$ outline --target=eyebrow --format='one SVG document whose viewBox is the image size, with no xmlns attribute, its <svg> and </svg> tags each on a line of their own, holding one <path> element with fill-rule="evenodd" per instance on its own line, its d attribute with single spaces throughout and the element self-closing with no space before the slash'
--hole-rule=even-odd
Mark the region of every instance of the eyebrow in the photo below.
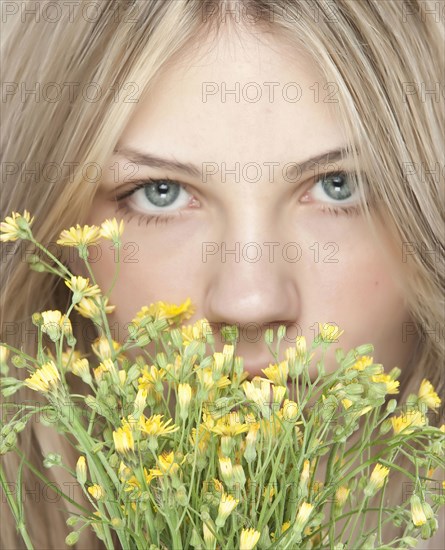
<svg viewBox="0 0 445 550">
<path fill-rule="evenodd" d="M 124 147 L 122 148 L 116 147 L 112 153 L 121 155 L 131 162 L 139 166 L 144 166 L 182 172 L 193 177 L 198 177 L 202 178 L 202 170 L 196 165 L 189 163 L 180 162 L 173 159 L 163 158 L 147 152 L 142 152 L 135 149 Z M 318 155 L 308 159 L 300 163 L 290 163 L 290 169 L 294 168 L 298 170 L 301 175 L 320 165 L 324 166 L 344 159 L 350 155 L 350 151 L 346 148 L 339 148 Z"/>
<path fill-rule="evenodd" d="M 143 165 L 155 168 L 160 168 L 175 171 L 179 171 L 194 177 L 200 177 L 202 174 L 201 170 L 196 166 L 190 163 L 185 163 L 170 159 L 163 158 L 150 153 L 144 152 L 129 148 L 116 148 L 113 152 L 114 154 L 118 154 L 123 156 L 133 163 L 140 166 Z"/>
</svg>

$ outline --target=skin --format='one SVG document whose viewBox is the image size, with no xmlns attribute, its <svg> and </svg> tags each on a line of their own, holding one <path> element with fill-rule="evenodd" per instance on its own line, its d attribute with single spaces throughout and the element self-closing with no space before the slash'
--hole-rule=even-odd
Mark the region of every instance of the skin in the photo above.
<svg viewBox="0 0 445 550">
<path fill-rule="evenodd" d="M 324 164 L 296 176 L 282 169 L 291 162 L 302 164 L 305 160 L 346 146 L 343 129 L 333 103 L 324 101 L 323 82 L 310 57 L 275 38 L 238 29 L 238 33 L 222 32 L 220 37 L 181 54 L 169 64 L 139 105 L 118 142 L 121 149 L 129 148 L 202 167 L 204 163 L 217 163 L 218 171 L 211 177 L 193 176 L 181 171 L 139 165 L 136 175 L 125 154 L 115 154 L 106 165 L 99 191 L 94 198 L 87 222 L 94 225 L 114 216 L 125 219 L 124 243 L 135 243 L 124 250 L 119 278 L 109 301 L 117 307 L 110 321 L 120 327 L 116 337 L 124 340 L 126 333 L 123 328 L 143 305 L 160 300 L 180 304 L 189 296 L 197 309 L 188 324 L 204 317 L 214 326 L 237 323 L 241 330 L 236 353 L 244 357 L 245 367 L 254 377 L 273 359 L 264 342 L 264 332 L 269 326 L 288 325 L 288 341 L 281 346 L 281 355 L 298 333 L 313 341 L 317 322 L 335 322 L 345 331 L 339 342 L 344 350 L 371 341 L 375 347 L 374 358 L 388 369 L 408 363 L 415 341 L 402 342 L 402 325 L 411 320 L 398 282 L 403 265 L 387 259 L 381 244 L 374 239 L 361 212 L 333 214 L 325 209 L 342 205 L 323 191 L 317 171 L 327 168 Z M 145 197 L 143 189 L 126 199 L 126 210 L 116 208 L 115 196 L 132 188 L 131 179 L 167 178 L 189 186 L 185 201 L 177 199 L 167 214 L 183 213 L 165 223 L 146 222 L 144 215 L 166 215 Z M 94 275 L 104 292 L 110 287 L 115 265 L 113 252 L 104 245 L 101 259 L 93 264 Z M 263 96 L 256 103 L 221 95 L 222 81 L 232 90 L 239 81 L 241 90 L 246 83 L 258 82 Z M 287 82 L 298 82 L 302 91 L 300 101 L 283 100 L 282 89 Z M 233 254 L 223 255 L 220 243 L 225 243 L 228 251 L 233 250 L 237 241 L 242 252 L 245 243 L 257 243 L 258 247 L 245 249 L 236 262 Z M 202 89 L 205 82 L 218 83 L 220 90 L 204 102 Z M 238 162 L 242 170 L 238 182 L 232 173 L 223 178 L 221 166 L 225 161 L 228 171 Z M 242 166 L 256 162 L 261 168 L 260 181 L 253 181 L 257 172 L 252 169 L 243 177 Z M 272 103 L 269 99 L 269 90 L 263 82 L 278 82 Z M 351 160 L 335 162 L 335 169 L 351 169 Z M 211 244 L 203 261 L 203 243 L 218 243 L 217 254 Z M 320 83 L 320 101 L 314 101 L 314 83 Z M 222 351 L 223 341 L 216 330 L 216 350 Z M 278 163 L 271 179 L 267 163 Z M 119 163 L 119 182 L 110 166 Z M 263 256 L 257 261 L 251 261 L 259 247 Z M 331 356 L 327 365 L 329 371 L 335 367 Z M 289 99 L 296 95 L 295 89 L 288 88 Z M 247 90 L 248 97 L 255 97 L 255 88 Z M 272 250 L 266 243 L 280 243 Z M 299 250 L 302 256 L 292 262 Z"/>
</svg>

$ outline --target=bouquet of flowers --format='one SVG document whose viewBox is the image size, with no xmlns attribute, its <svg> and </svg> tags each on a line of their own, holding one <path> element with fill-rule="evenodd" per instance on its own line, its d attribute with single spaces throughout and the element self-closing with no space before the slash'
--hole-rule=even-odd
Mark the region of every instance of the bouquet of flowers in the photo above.
<svg viewBox="0 0 445 550">
<path fill-rule="evenodd" d="M 33 237 L 31 216 L 28 212 L 11 214 L 0 226 L 1 241 L 28 240 L 47 255 L 47 260 L 36 254 L 31 259 L 31 269 L 58 274 L 73 293 L 68 311 L 51 310 L 34 313 L 32 318 L 39 339 L 35 358 L 5 343 L 0 346 L 2 405 L 0 453 L 17 452 L 20 456 L 19 486 L 23 467 L 29 467 L 43 480 L 45 471 L 30 463 L 17 444 L 17 436 L 36 415 L 51 411 L 51 427 L 69 440 L 76 452 L 77 466 L 71 470 L 64 457 L 52 452 L 44 456 L 43 467 L 66 468 L 82 489 L 86 500 L 66 520 L 72 530 L 65 539 L 68 546 L 76 543 L 82 530 L 91 528 L 108 549 L 116 548 L 149 550 L 223 549 L 412 548 L 418 538 L 430 538 L 437 529 L 437 512 L 444 503 L 443 486 L 438 490 L 432 474 L 443 465 L 445 427 L 431 426 L 427 412 L 436 410 L 441 401 L 428 380 L 423 381 L 418 391 L 401 404 L 389 396 L 399 393 L 399 368 L 385 374 L 383 366 L 373 361 L 371 343 L 346 351 L 335 349 L 336 372 L 326 373 L 324 363 L 326 352 L 343 333 L 335 324 L 320 324 L 319 333 L 310 346 L 301 335 L 285 351 L 286 360 L 280 361 L 280 347 L 286 336 L 285 326 L 265 331 L 265 341 L 273 357 L 263 376 L 250 378 L 236 352 L 237 326 L 224 326 L 222 332 L 225 342 L 222 353 L 215 351 L 215 337 L 206 318 L 186 325 L 195 310 L 189 299 L 179 306 L 160 302 L 142 307 L 128 327 L 128 338 L 122 343 L 112 340 L 107 316 L 113 308 L 96 283 L 88 258 L 88 246 L 104 238 L 112 241 L 118 253 L 124 224 L 112 219 L 99 226 L 76 226 L 62 232 L 57 243 L 77 248 L 91 278 L 75 275 Z M 70 318 L 73 310 L 94 321 L 99 335 L 86 358 L 77 351 Z M 2 487 L 26 547 L 32 548 L 19 491 L 10 492 L 4 471 L 0 469 Z M 387 486 L 393 476 L 411 488 L 399 503 L 388 505 Z M 41 395 L 41 404 L 16 402 L 11 398 L 23 385 Z M 9 361 L 28 372 L 20 380 L 9 376 Z M 384 539 L 386 526 L 394 524 L 399 535 Z M 75 379 L 84 389 L 76 394 L 72 386 Z M 127 357 L 129 350 L 138 350 L 136 361 Z M 321 357 L 314 366 L 316 352 Z"/>
</svg>

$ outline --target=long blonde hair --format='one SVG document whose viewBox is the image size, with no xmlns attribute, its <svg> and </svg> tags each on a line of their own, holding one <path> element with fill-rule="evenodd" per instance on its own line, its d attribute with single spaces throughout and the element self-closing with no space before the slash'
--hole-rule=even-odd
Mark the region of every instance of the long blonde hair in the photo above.
<svg viewBox="0 0 445 550">
<path fill-rule="evenodd" d="M 35 216 L 34 232 L 40 243 L 54 243 L 61 230 L 85 220 L 101 177 L 91 178 L 87 168 L 104 167 L 139 100 L 150 92 L 151 85 L 168 62 L 212 31 L 216 35 L 229 25 L 258 26 L 311 53 L 327 82 L 335 84 L 338 107 L 355 159 L 370 229 L 382 218 L 393 239 L 389 254 L 399 254 L 406 263 L 404 284 L 406 303 L 415 323 L 401 337 L 414 333 L 419 347 L 403 374 L 407 388 L 426 376 L 440 393 L 443 389 L 443 375 L 440 368 L 444 345 L 443 324 L 444 205 L 443 166 L 444 104 L 443 99 L 444 29 L 436 1 L 413 0 L 384 2 L 377 0 L 251 0 L 247 1 L 183 0 L 108 0 L 94 4 L 94 10 L 86 9 L 87 1 L 52 12 L 45 0 L 22 5 L 31 11 L 31 5 L 38 4 L 35 15 L 19 10 L 3 19 L 2 58 L 2 166 L 1 217 L 26 209 Z M 26 246 L 2 244 L 0 311 L 1 340 L 32 352 L 35 346 L 29 319 L 33 312 L 57 308 L 63 311 L 68 303 L 68 290 L 50 275 L 31 272 L 26 261 Z M 47 503 L 28 512 L 30 530 L 36 547 L 60 547 L 68 530 L 64 516 Z M 36 463 L 41 460 L 42 448 L 54 449 L 56 442 L 49 443 L 40 426 L 32 424 L 33 438 L 25 430 L 24 435 L 33 447 Z M 81 351 L 89 352 L 85 334 L 92 334 L 87 321 L 80 319 L 74 326 Z M 4 548 L 20 547 L 13 528 L 3 528 L 1 532 Z M 93 543 L 84 536 L 81 543 L 90 549 Z M 28 172 L 37 169 L 35 178 Z"/>
</svg>

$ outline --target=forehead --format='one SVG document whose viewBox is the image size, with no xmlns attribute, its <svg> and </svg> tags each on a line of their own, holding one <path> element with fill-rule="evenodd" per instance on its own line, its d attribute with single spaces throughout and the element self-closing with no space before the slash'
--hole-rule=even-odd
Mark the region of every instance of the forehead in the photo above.
<svg viewBox="0 0 445 550">
<path fill-rule="evenodd" d="M 197 161 L 281 162 L 298 161 L 334 149 L 343 143 L 342 132 L 335 108 L 337 100 L 335 86 L 324 81 L 313 59 L 305 50 L 290 45 L 281 38 L 263 31 L 246 30 L 240 26 L 234 30 L 222 29 L 217 37 L 209 36 L 176 55 L 164 68 L 137 107 L 118 143 L 157 153 L 173 152 L 179 156 Z"/>
</svg>

